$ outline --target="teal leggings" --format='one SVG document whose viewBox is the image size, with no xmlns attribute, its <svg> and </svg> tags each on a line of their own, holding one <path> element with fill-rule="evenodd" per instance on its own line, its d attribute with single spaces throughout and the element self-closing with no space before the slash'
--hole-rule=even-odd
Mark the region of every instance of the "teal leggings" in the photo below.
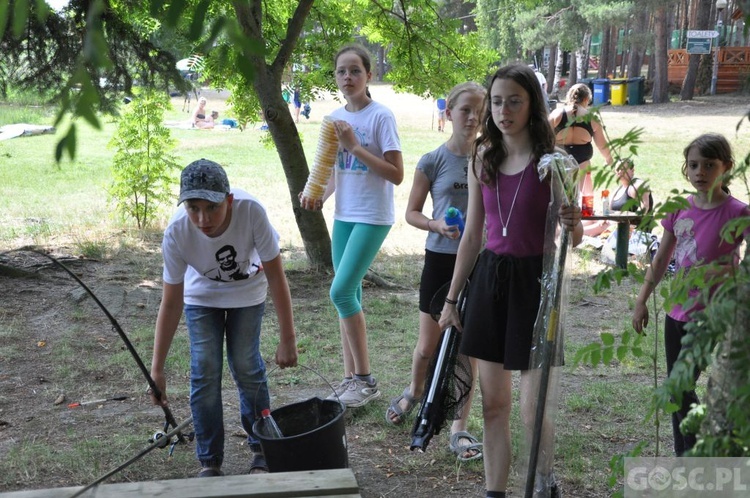
<svg viewBox="0 0 750 498">
<path fill-rule="evenodd" d="M 375 225 L 334 220 L 332 239 L 332 256 L 335 274 L 330 290 L 330 298 L 336 308 L 340 318 L 347 318 L 361 312 L 362 287 L 361 282 L 392 226 L 386 225 Z"/>
</svg>

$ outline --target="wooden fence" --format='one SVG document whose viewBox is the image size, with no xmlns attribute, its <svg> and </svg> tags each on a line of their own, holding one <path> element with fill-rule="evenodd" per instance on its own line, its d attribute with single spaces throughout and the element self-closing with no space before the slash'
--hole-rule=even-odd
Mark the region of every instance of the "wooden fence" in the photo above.
<svg viewBox="0 0 750 498">
<path fill-rule="evenodd" d="M 750 47 L 720 47 L 718 55 L 719 61 L 716 94 L 735 92 L 747 86 L 748 78 L 750 78 Z M 689 55 L 685 49 L 669 50 L 668 59 L 668 82 L 681 85 L 687 72 Z M 716 55 L 712 52 L 711 57 Z"/>
</svg>

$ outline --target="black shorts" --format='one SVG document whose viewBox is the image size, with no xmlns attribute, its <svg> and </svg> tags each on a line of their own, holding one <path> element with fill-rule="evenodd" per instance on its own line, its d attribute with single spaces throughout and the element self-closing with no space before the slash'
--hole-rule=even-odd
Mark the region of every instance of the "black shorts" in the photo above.
<svg viewBox="0 0 750 498">
<path fill-rule="evenodd" d="M 590 160 L 593 156 L 593 147 L 590 142 L 585 144 L 572 144 L 564 145 L 565 150 L 572 156 L 574 157 L 579 164 Z"/>
<path fill-rule="evenodd" d="M 452 279 L 456 258 L 455 254 L 438 253 L 429 250 L 425 250 L 424 266 L 421 277 L 419 291 L 419 308 L 421 312 L 430 314 L 435 311 L 439 312 L 442 308 L 442 302 L 439 310 L 430 310 L 430 304 L 437 291 Z"/>
<path fill-rule="evenodd" d="M 519 258 L 507 256 L 499 256 L 486 249 L 480 256 L 469 284 L 468 299 L 466 306 L 460 352 L 469 356 L 488 361 L 503 363 L 505 370 L 525 370 L 529 368 L 532 339 L 541 296 L 542 256 Z"/>
</svg>

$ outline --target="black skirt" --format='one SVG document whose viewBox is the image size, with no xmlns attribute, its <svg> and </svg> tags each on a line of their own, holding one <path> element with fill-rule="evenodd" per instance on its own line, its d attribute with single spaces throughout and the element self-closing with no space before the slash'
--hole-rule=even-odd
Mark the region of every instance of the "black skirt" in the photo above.
<svg viewBox="0 0 750 498">
<path fill-rule="evenodd" d="M 529 370 L 530 354 L 534 327 L 539 307 L 541 295 L 542 256 L 519 258 L 498 255 L 485 249 L 480 256 L 470 281 L 465 313 L 460 352 L 469 356 L 488 361 L 502 363 L 506 370 Z"/>
</svg>

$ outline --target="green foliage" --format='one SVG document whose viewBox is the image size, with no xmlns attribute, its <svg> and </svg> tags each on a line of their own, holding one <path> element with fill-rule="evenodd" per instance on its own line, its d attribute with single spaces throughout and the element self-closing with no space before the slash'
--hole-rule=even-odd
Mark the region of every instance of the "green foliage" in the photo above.
<svg viewBox="0 0 750 498">
<path fill-rule="evenodd" d="M 87 259 L 102 260 L 106 258 L 109 246 L 105 241 L 97 240 L 80 240 L 75 243 L 75 246 L 81 255 Z"/>
<path fill-rule="evenodd" d="M 517 34 L 514 24 L 516 20 L 516 14 L 519 10 L 516 3 L 511 0 L 479 0 L 477 4 L 477 13 L 476 22 L 483 46 L 487 47 L 495 51 L 496 57 L 500 63 L 508 62 L 519 58 L 520 43 L 517 38 Z"/>
<path fill-rule="evenodd" d="M 595 280 L 593 286 L 594 293 L 598 293 L 611 288 L 613 282 L 620 284 L 625 277 L 633 275 L 637 272 L 635 264 L 629 262 L 626 270 L 618 267 L 610 268 L 599 273 L 595 276 Z"/>
<path fill-rule="evenodd" d="M 725 341 L 732 328 L 743 331 L 746 327 L 739 315 L 748 306 L 741 289 L 748 283 L 747 261 L 729 280 L 716 277 L 720 266 L 715 264 L 693 269 L 682 285 L 675 285 L 674 294 L 689 306 L 699 301 L 708 303 L 705 309 L 694 312 L 694 320 L 687 325 L 679 357 L 668 379 L 655 392 L 655 402 L 659 405 L 668 405 L 672 400 L 679 404 L 683 392 L 694 388 L 694 376 L 697 371 L 706 371 L 716 358 L 727 357 L 729 362 L 745 366 L 750 360 L 750 346 L 742 334 L 736 335 L 734 344 Z M 742 372 L 712 372 L 712 380 L 718 380 L 709 393 L 709 397 L 719 398 L 726 413 L 716 414 L 705 404 L 695 407 L 683 422 L 685 430 L 698 436 L 698 442 L 691 452 L 691 456 L 747 456 L 750 452 L 750 430 L 747 426 L 747 414 L 750 409 L 750 391 L 747 381 L 747 369 L 742 366 Z M 711 418 L 722 421 L 722 427 L 713 427 L 710 433 L 705 431 L 705 424 L 713 425 Z M 699 288 L 699 295 L 686 294 Z"/>
<path fill-rule="evenodd" d="M 591 343 L 577 350 L 574 359 L 574 366 L 583 363 L 595 366 L 600 364 L 609 365 L 615 358 L 621 363 L 629 354 L 636 358 L 640 358 L 644 356 L 643 343 L 644 337 L 629 330 L 625 330 L 619 337 L 619 345 L 615 335 L 608 333 L 604 333 L 600 334 L 600 341 Z"/>
<path fill-rule="evenodd" d="M 708 402 L 693 407 L 679 429 L 684 433 L 696 434 L 697 442 L 689 456 L 750 456 L 750 428 L 747 417 L 750 407 L 750 382 L 746 366 L 750 360 L 750 343 L 747 339 L 746 315 L 750 274 L 750 261 L 746 252 L 745 260 L 739 268 L 728 276 L 726 272 L 727 260 L 692 267 L 688 271 L 680 270 L 667 286 L 661 286 L 660 293 L 663 298 L 663 309 L 668 310 L 678 303 L 685 309 L 697 308 L 691 313 L 692 321 L 686 325 L 680 353 L 667 380 L 655 387 L 648 416 L 656 416 L 657 425 L 659 413 L 671 414 L 678 409 L 684 392 L 694 389 L 696 375 L 707 370 L 710 365 L 717 363 L 709 381 Z M 618 347 L 612 334 L 602 334 L 599 342 L 586 345 L 576 354 L 576 362 L 585 361 L 593 365 L 601 363 L 608 364 L 616 356 L 619 360 L 630 351 L 635 355 L 642 353 L 638 345 L 630 344 L 631 332 L 625 331 Z M 666 214 L 690 207 L 686 196 L 692 192 L 672 190 L 669 198 L 657 206 L 656 218 L 663 218 Z M 721 230 L 721 237 L 727 243 L 732 243 L 750 227 L 750 217 L 745 217 L 728 222 Z M 732 171 L 732 179 L 740 179 L 748 191 L 746 174 L 750 161 L 750 154 Z M 609 271 L 597 276 L 596 288 L 607 288 L 617 275 Z M 618 460 L 612 459 L 612 484 L 623 474 Z M 632 137 L 622 137 L 618 148 L 638 152 L 630 144 Z M 643 278 L 633 266 L 628 268 L 636 280 L 642 282 Z M 658 309 L 654 293 L 654 310 Z"/>
<path fill-rule="evenodd" d="M 132 101 L 119 121 L 118 128 L 109 145 L 116 149 L 113 164 L 113 173 L 114 179 L 108 192 L 122 216 L 135 219 L 139 229 L 145 229 L 155 217 L 157 206 L 161 203 L 167 203 L 172 200 L 171 187 L 174 181 L 171 171 L 179 167 L 175 157 L 169 152 L 174 148 L 175 142 L 171 137 L 169 129 L 163 126 L 164 111 L 170 105 L 165 96 L 151 92 L 147 92 Z"/>
<path fill-rule="evenodd" d="M 624 475 L 625 458 L 641 456 L 646 445 L 646 441 L 640 441 L 634 448 L 623 454 L 616 454 L 609 460 L 610 475 L 607 482 L 610 488 L 615 488 L 620 480 L 620 477 Z M 622 498 L 624 494 L 622 487 L 619 487 L 611 496 L 611 498 Z"/>
<path fill-rule="evenodd" d="M 706 416 L 706 404 L 695 405 L 693 403 L 691 409 L 686 418 L 680 423 L 680 431 L 684 434 L 698 434 L 700 427 Z"/>
<path fill-rule="evenodd" d="M 362 19 L 363 23 L 362 33 L 371 41 L 388 47 L 388 63 L 390 67 L 387 76 L 397 89 L 419 95 L 434 96 L 444 94 L 457 83 L 468 81 L 483 81 L 496 57 L 494 52 L 482 47 L 477 33 L 461 34 L 461 20 L 439 16 L 435 11 L 434 1 L 429 0 L 412 0 L 407 12 L 387 11 L 372 7 L 373 2 L 364 2 L 370 5 L 370 15 Z M 408 43 L 393 43 L 393 40 L 408 40 Z"/>
</svg>

